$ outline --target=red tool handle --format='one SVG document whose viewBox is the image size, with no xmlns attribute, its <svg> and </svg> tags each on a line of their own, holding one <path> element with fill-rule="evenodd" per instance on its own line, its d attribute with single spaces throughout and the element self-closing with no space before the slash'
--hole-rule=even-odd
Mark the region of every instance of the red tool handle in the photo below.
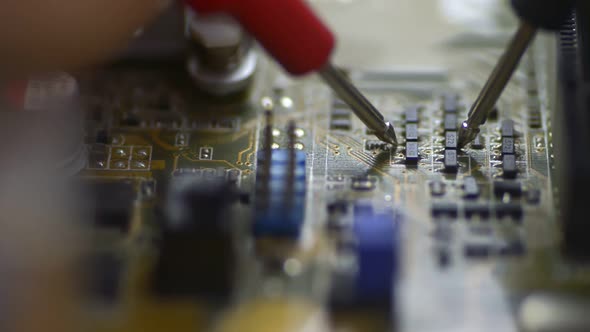
<svg viewBox="0 0 590 332">
<path fill-rule="evenodd" d="M 187 4 L 199 13 L 204 14 L 222 12 L 229 14 L 236 18 L 249 33 L 256 38 L 263 47 L 290 73 L 294 75 L 302 75 L 318 70 L 327 64 L 335 45 L 334 35 L 329 30 L 303 0 L 185 0 Z"/>
</svg>

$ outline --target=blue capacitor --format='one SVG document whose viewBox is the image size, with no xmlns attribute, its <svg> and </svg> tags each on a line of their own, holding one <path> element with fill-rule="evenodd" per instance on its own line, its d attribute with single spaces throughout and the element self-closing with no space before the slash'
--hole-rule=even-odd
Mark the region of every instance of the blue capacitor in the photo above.
<svg viewBox="0 0 590 332">
<path fill-rule="evenodd" d="M 355 206 L 353 233 L 356 239 L 356 250 L 358 265 L 358 270 L 355 281 L 356 288 L 354 302 L 358 304 L 383 305 L 390 307 L 392 301 L 394 286 L 398 268 L 399 226 L 399 219 L 392 210 L 381 212 L 374 212 L 370 209 Z"/>
</svg>

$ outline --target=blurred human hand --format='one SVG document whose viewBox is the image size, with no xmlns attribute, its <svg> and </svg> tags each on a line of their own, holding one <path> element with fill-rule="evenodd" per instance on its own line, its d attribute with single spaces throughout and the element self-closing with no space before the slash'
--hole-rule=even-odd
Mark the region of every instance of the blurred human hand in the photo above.
<svg viewBox="0 0 590 332">
<path fill-rule="evenodd" d="M 133 37 L 135 31 L 150 21 L 172 1 L 170 0 L 0 0 L 0 78 L 52 70 L 71 70 L 98 63 L 115 54 Z"/>
</svg>

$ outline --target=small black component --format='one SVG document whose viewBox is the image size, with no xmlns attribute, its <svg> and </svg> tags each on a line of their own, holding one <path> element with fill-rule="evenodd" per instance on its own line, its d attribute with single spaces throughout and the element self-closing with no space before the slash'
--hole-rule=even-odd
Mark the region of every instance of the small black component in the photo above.
<svg viewBox="0 0 590 332">
<path fill-rule="evenodd" d="M 352 121 L 349 119 L 332 119 L 330 122 L 330 129 L 335 130 L 345 130 L 347 131 L 352 129 Z"/>
<path fill-rule="evenodd" d="M 351 189 L 355 190 L 356 191 L 371 191 L 375 189 L 376 187 L 376 182 L 374 178 L 371 178 L 367 176 L 359 176 L 354 178 L 353 177 L 351 184 Z"/>
<path fill-rule="evenodd" d="M 543 29 L 556 30 L 563 26 L 567 18 L 571 17 L 572 13 L 572 9 L 577 2 L 570 0 L 555 1 L 549 0 L 536 0 L 532 1 L 528 0 L 511 0 L 512 6 L 517 15 L 523 20 L 533 25 Z"/>
<path fill-rule="evenodd" d="M 491 214 L 490 207 L 487 203 L 471 203 L 465 205 L 464 210 L 465 216 L 467 219 L 471 219 L 472 217 L 476 217 L 476 216 L 483 220 L 484 220 L 489 218 Z"/>
<path fill-rule="evenodd" d="M 411 124 L 406 124 L 406 132 L 405 130 L 406 137 L 406 141 L 417 141 L 419 137 L 418 130 L 418 125 L 414 123 L 409 123 Z"/>
<path fill-rule="evenodd" d="M 502 140 L 502 155 L 511 154 L 515 154 L 515 142 L 513 137 L 503 137 Z"/>
<path fill-rule="evenodd" d="M 350 109 L 344 108 L 333 108 L 331 112 L 331 119 L 350 119 L 352 115 L 352 113 Z"/>
<path fill-rule="evenodd" d="M 542 117 L 540 113 L 530 113 L 528 119 L 528 124 L 530 128 L 535 129 L 540 129 L 542 126 Z"/>
<path fill-rule="evenodd" d="M 446 149 L 444 153 L 444 161 L 445 171 L 448 172 L 457 172 L 458 168 L 457 152 L 458 151 L 450 149 Z"/>
<path fill-rule="evenodd" d="M 209 147 L 202 147 L 201 149 L 200 147 L 199 159 L 202 160 L 212 160 L 213 154 L 213 149 Z"/>
<path fill-rule="evenodd" d="M 517 168 L 515 155 L 504 155 L 503 158 L 503 177 L 507 179 L 515 179 L 517 175 L 518 171 L 518 168 Z"/>
<path fill-rule="evenodd" d="M 133 208 L 133 204 L 136 198 L 136 193 L 133 183 L 128 181 L 122 182 L 93 182 L 89 184 L 89 194 L 92 198 L 92 202 L 94 210 L 95 219 L 95 225 L 107 228 L 114 228 L 124 232 L 128 231 L 130 227 Z"/>
<path fill-rule="evenodd" d="M 514 240 L 514 241 L 507 243 L 499 248 L 498 253 L 501 256 L 507 257 L 508 256 L 521 256 L 525 254 L 526 252 L 526 248 L 524 244 L 521 240 Z"/>
<path fill-rule="evenodd" d="M 458 96 L 454 94 L 448 94 L 443 97 L 443 111 L 446 113 L 455 113 L 458 111 L 459 107 L 458 100 Z"/>
<path fill-rule="evenodd" d="M 384 151 L 389 150 L 391 149 L 391 145 L 382 141 L 376 140 L 367 140 L 365 143 L 365 150 L 380 150 Z"/>
<path fill-rule="evenodd" d="M 485 146 L 485 141 L 481 134 L 477 134 L 477 135 L 474 140 L 471 144 L 471 148 L 474 149 L 483 149 Z"/>
<path fill-rule="evenodd" d="M 468 199 L 475 199 L 479 197 L 480 193 L 479 186 L 476 179 L 472 176 L 464 178 L 463 191 L 464 189 L 464 197 Z"/>
<path fill-rule="evenodd" d="M 528 189 L 526 193 L 526 201 L 530 204 L 539 204 L 541 200 L 541 191 L 538 189 Z"/>
<path fill-rule="evenodd" d="M 158 261 L 154 275 L 154 287 L 157 294 L 164 297 L 186 297 L 203 296 L 214 299 L 224 299 L 231 290 L 234 266 L 233 253 L 233 248 L 227 245 L 231 240 L 231 236 L 204 234 L 200 235 L 193 231 L 188 232 L 171 231 L 164 233 Z M 187 264 L 186 261 L 188 253 L 191 264 Z"/>
<path fill-rule="evenodd" d="M 521 204 L 517 203 L 500 203 L 495 206 L 496 216 L 499 220 L 505 217 L 510 217 L 515 220 L 521 220 L 523 216 L 523 209 Z"/>
<path fill-rule="evenodd" d="M 420 107 L 418 106 L 411 106 L 405 109 L 405 119 L 407 123 L 418 123 L 419 121 L 419 111 Z"/>
<path fill-rule="evenodd" d="M 464 255 L 468 258 L 482 259 L 490 256 L 492 252 L 492 249 L 490 245 L 485 243 L 467 243 L 464 247 Z"/>
<path fill-rule="evenodd" d="M 503 120 L 501 124 L 501 131 L 502 137 L 513 137 L 515 136 L 514 131 L 514 121 L 509 119 L 505 119 L 507 120 Z"/>
<path fill-rule="evenodd" d="M 458 139 L 457 132 L 455 131 L 447 131 L 445 134 L 445 149 L 457 149 L 458 143 Z"/>
<path fill-rule="evenodd" d="M 430 183 L 430 187 L 431 195 L 434 196 L 440 196 L 444 195 L 446 191 L 445 187 L 445 183 L 439 180 L 435 180 Z"/>
<path fill-rule="evenodd" d="M 506 194 L 510 195 L 512 197 L 520 197 L 522 194 L 522 188 L 520 182 L 510 181 L 494 181 L 494 193 L 496 197 L 501 198 Z"/>
<path fill-rule="evenodd" d="M 458 205 L 455 203 L 446 203 L 436 202 L 432 204 L 431 212 L 433 217 L 438 218 L 442 217 L 446 217 L 457 218 L 458 214 Z"/>
<path fill-rule="evenodd" d="M 418 142 L 406 142 L 406 162 L 410 163 L 414 163 L 418 162 L 419 158 Z"/>
<path fill-rule="evenodd" d="M 170 185 L 162 234 L 159 247 L 160 251 L 153 275 L 153 288 L 157 295 L 167 297 L 193 298 L 198 297 L 213 301 L 223 301 L 227 299 L 232 290 L 236 263 L 230 224 L 230 208 L 239 198 L 232 185 L 222 180 L 203 182 L 192 177 L 175 178 Z"/>
<path fill-rule="evenodd" d="M 350 204 L 346 201 L 342 200 L 338 200 L 328 204 L 327 207 L 328 212 L 330 215 L 339 214 L 344 215 L 348 213 L 349 205 Z"/>
<path fill-rule="evenodd" d="M 444 130 L 447 131 L 456 131 L 457 129 L 458 118 L 456 113 L 445 113 L 444 118 Z"/>
<path fill-rule="evenodd" d="M 528 124 L 530 128 L 534 129 L 538 129 L 542 127 L 542 121 L 541 106 L 539 102 L 536 97 L 534 97 L 529 99 L 528 104 Z M 531 80 L 535 89 L 535 93 L 537 92 L 536 90 L 537 86 L 535 81 Z"/>
</svg>

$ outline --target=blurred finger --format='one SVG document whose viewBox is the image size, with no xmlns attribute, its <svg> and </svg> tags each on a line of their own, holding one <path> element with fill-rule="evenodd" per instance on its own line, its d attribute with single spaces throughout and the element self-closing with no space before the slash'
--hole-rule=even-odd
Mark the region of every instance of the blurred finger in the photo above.
<svg viewBox="0 0 590 332">
<path fill-rule="evenodd" d="M 169 4 L 170 0 L 0 0 L 0 76 L 56 69 L 71 69 L 96 63 L 109 57 L 115 52 L 125 46 L 136 30 L 147 23 Z"/>
</svg>

